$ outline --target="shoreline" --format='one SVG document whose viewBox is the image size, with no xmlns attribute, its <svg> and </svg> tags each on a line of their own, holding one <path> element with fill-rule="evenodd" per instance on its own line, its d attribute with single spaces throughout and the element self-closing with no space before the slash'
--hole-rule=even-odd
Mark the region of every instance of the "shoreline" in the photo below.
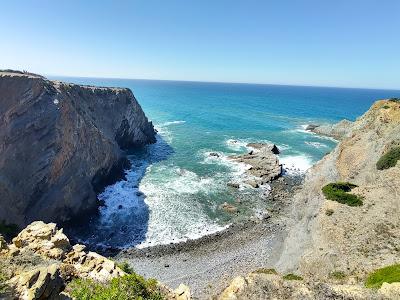
<svg viewBox="0 0 400 300">
<path fill-rule="evenodd" d="M 273 267 L 278 260 L 280 256 L 285 238 L 288 221 L 291 211 L 292 196 L 301 185 L 304 177 L 286 175 L 272 182 L 272 192 L 265 201 L 270 201 L 274 204 L 269 216 L 263 219 L 252 217 L 241 223 L 234 223 L 224 230 L 192 240 L 164 245 L 157 245 L 140 249 L 136 248 L 123 249 L 118 251 L 105 253 L 120 262 L 128 262 L 137 272 L 146 277 L 156 278 L 162 283 L 174 288 L 183 283 L 189 286 L 194 293 L 194 299 L 205 299 L 220 293 L 234 277 L 248 273 L 264 267 Z"/>
</svg>

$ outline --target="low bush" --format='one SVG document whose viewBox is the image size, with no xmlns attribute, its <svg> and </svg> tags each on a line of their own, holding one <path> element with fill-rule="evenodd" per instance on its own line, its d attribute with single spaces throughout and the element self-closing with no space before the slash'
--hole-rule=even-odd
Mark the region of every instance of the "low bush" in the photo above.
<svg viewBox="0 0 400 300">
<path fill-rule="evenodd" d="M 385 109 L 389 109 L 391 107 L 387 105 L 385 105 L 381 108 Z"/>
<path fill-rule="evenodd" d="M 376 165 L 376 166 L 378 170 L 382 170 L 390 168 L 395 166 L 400 158 L 400 147 L 394 147 L 381 157 L 378 161 Z"/>
<path fill-rule="evenodd" d="M 400 264 L 395 264 L 397 265 L 393 265 L 378 269 L 369 275 L 365 283 L 366 287 L 371 288 L 380 288 L 383 283 L 385 282 L 387 283 L 400 282 Z"/>
<path fill-rule="evenodd" d="M 123 263 L 118 263 L 117 266 L 122 269 L 125 273 L 129 274 L 133 274 L 134 272 L 133 268 L 126 262 L 121 262 Z"/>
<path fill-rule="evenodd" d="M 257 270 L 256 269 L 255 273 L 270 274 L 273 274 L 277 275 L 278 274 L 276 270 L 275 269 L 261 268 Z"/>
<path fill-rule="evenodd" d="M 324 195 L 327 199 L 351 206 L 361 206 L 363 203 L 360 197 L 356 195 L 348 193 L 354 188 L 358 186 L 357 185 L 347 182 L 338 182 L 336 183 L 330 183 L 326 185 L 322 188 L 322 191 Z"/>
<path fill-rule="evenodd" d="M 284 276 L 283 275 L 283 279 L 288 280 L 302 280 L 304 279 L 300 276 L 290 273 L 291 274 L 288 274 Z"/>
<path fill-rule="evenodd" d="M 147 280 L 141 276 L 134 273 L 125 276 L 112 279 L 108 284 L 101 284 L 89 279 L 74 279 L 69 285 L 67 290 L 74 299 L 81 300 L 106 300 L 110 299 L 129 300 L 137 299 L 146 300 L 160 300 L 165 298 L 157 289 L 157 281 L 153 279 L 149 279 Z"/>
<path fill-rule="evenodd" d="M 330 277 L 335 279 L 340 280 L 344 279 L 346 276 L 344 272 L 340 271 L 334 271 L 330 273 L 329 276 Z"/>
<path fill-rule="evenodd" d="M 14 224 L 6 224 L 4 220 L 2 221 L 0 221 L 0 233 L 6 240 L 10 240 L 18 234 L 19 230 L 18 226 Z"/>
<path fill-rule="evenodd" d="M 395 98 L 390 98 L 389 101 L 394 102 L 400 102 L 400 98 L 393 97 Z"/>
<path fill-rule="evenodd" d="M 3 266 L 1 266 L 0 271 L 0 299 L 8 299 L 7 297 L 11 291 L 9 286 L 6 283 L 6 282 L 9 278 L 6 276 L 5 272 L 2 271 Z"/>
</svg>

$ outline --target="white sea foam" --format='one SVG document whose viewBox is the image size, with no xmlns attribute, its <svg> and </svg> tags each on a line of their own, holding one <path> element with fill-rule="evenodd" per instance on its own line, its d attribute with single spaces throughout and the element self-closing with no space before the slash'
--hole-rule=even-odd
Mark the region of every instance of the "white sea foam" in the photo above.
<svg viewBox="0 0 400 300">
<path fill-rule="evenodd" d="M 325 148 L 329 147 L 325 144 L 318 142 L 313 142 L 305 141 L 304 143 L 308 145 L 312 146 L 318 149 Z"/>
<path fill-rule="evenodd" d="M 303 173 L 307 171 L 313 164 L 312 160 L 309 156 L 300 154 L 300 155 L 279 156 L 279 160 L 282 164 L 286 172 L 291 173 L 299 173 L 297 172 Z"/>
<path fill-rule="evenodd" d="M 161 124 L 161 126 L 165 126 L 174 125 L 183 124 L 187 122 L 182 120 L 181 120 L 178 120 L 174 121 L 169 121 Z"/>
<path fill-rule="evenodd" d="M 160 244 L 176 243 L 190 239 L 195 239 L 227 228 L 218 224 L 207 216 L 204 211 L 202 206 L 189 195 L 200 193 L 206 194 L 215 191 L 218 187 L 218 183 L 216 183 L 217 178 L 204 178 L 191 171 L 185 169 L 174 167 L 163 167 L 156 172 L 163 174 L 162 177 L 152 178 L 144 178 L 140 186 L 141 191 L 146 195 L 145 201 L 149 208 L 150 213 L 148 226 L 145 240 L 136 247 L 140 248 Z"/>
</svg>

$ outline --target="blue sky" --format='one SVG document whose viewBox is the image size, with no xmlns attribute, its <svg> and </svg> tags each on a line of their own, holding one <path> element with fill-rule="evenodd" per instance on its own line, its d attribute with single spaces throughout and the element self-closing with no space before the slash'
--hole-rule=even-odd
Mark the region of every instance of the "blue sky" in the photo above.
<svg viewBox="0 0 400 300">
<path fill-rule="evenodd" d="M 87 1 L 0 0 L 0 68 L 24 69 L 42 74 L 76 76 L 134 78 L 287 84 L 400 89 L 400 0 L 337 0 L 333 1 L 315 0 L 236 1 L 232 0 L 166 1 Z"/>
</svg>

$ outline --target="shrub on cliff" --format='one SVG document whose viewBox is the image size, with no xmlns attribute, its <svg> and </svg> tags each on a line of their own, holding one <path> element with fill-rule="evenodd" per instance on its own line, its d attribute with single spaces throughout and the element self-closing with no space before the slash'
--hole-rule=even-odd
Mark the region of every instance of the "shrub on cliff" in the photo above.
<svg viewBox="0 0 400 300">
<path fill-rule="evenodd" d="M 382 170 L 390 168 L 395 166 L 397 162 L 400 158 L 400 147 L 394 147 L 381 157 L 378 161 L 376 165 L 376 166 L 378 170 Z"/>
<path fill-rule="evenodd" d="M 108 284 L 102 284 L 89 279 L 76 279 L 71 282 L 68 287 L 68 290 L 71 296 L 78 300 L 86 300 L 93 299 L 98 300 L 115 299 L 126 300 L 130 299 L 155 300 L 159 300 L 164 299 L 163 295 L 157 290 L 157 281 L 153 279 L 149 279 L 147 280 L 141 276 L 134 273 L 125 276 L 112 279 Z"/>
<path fill-rule="evenodd" d="M 394 102 L 400 102 L 400 98 L 390 98 L 389 101 Z"/>
<path fill-rule="evenodd" d="M 369 275 L 365 283 L 366 287 L 371 288 L 380 288 L 383 283 L 385 282 L 387 283 L 400 282 L 400 264 L 395 264 L 397 265 L 393 265 L 378 269 Z"/>
<path fill-rule="evenodd" d="M 349 193 L 353 188 L 357 187 L 357 185 L 347 182 L 339 182 L 335 183 L 330 183 L 326 185 L 322 188 L 322 191 L 325 197 L 330 200 L 336 201 L 340 203 L 349 205 L 350 206 L 361 206 L 363 203 L 361 199 L 361 197 Z"/>
</svg>

